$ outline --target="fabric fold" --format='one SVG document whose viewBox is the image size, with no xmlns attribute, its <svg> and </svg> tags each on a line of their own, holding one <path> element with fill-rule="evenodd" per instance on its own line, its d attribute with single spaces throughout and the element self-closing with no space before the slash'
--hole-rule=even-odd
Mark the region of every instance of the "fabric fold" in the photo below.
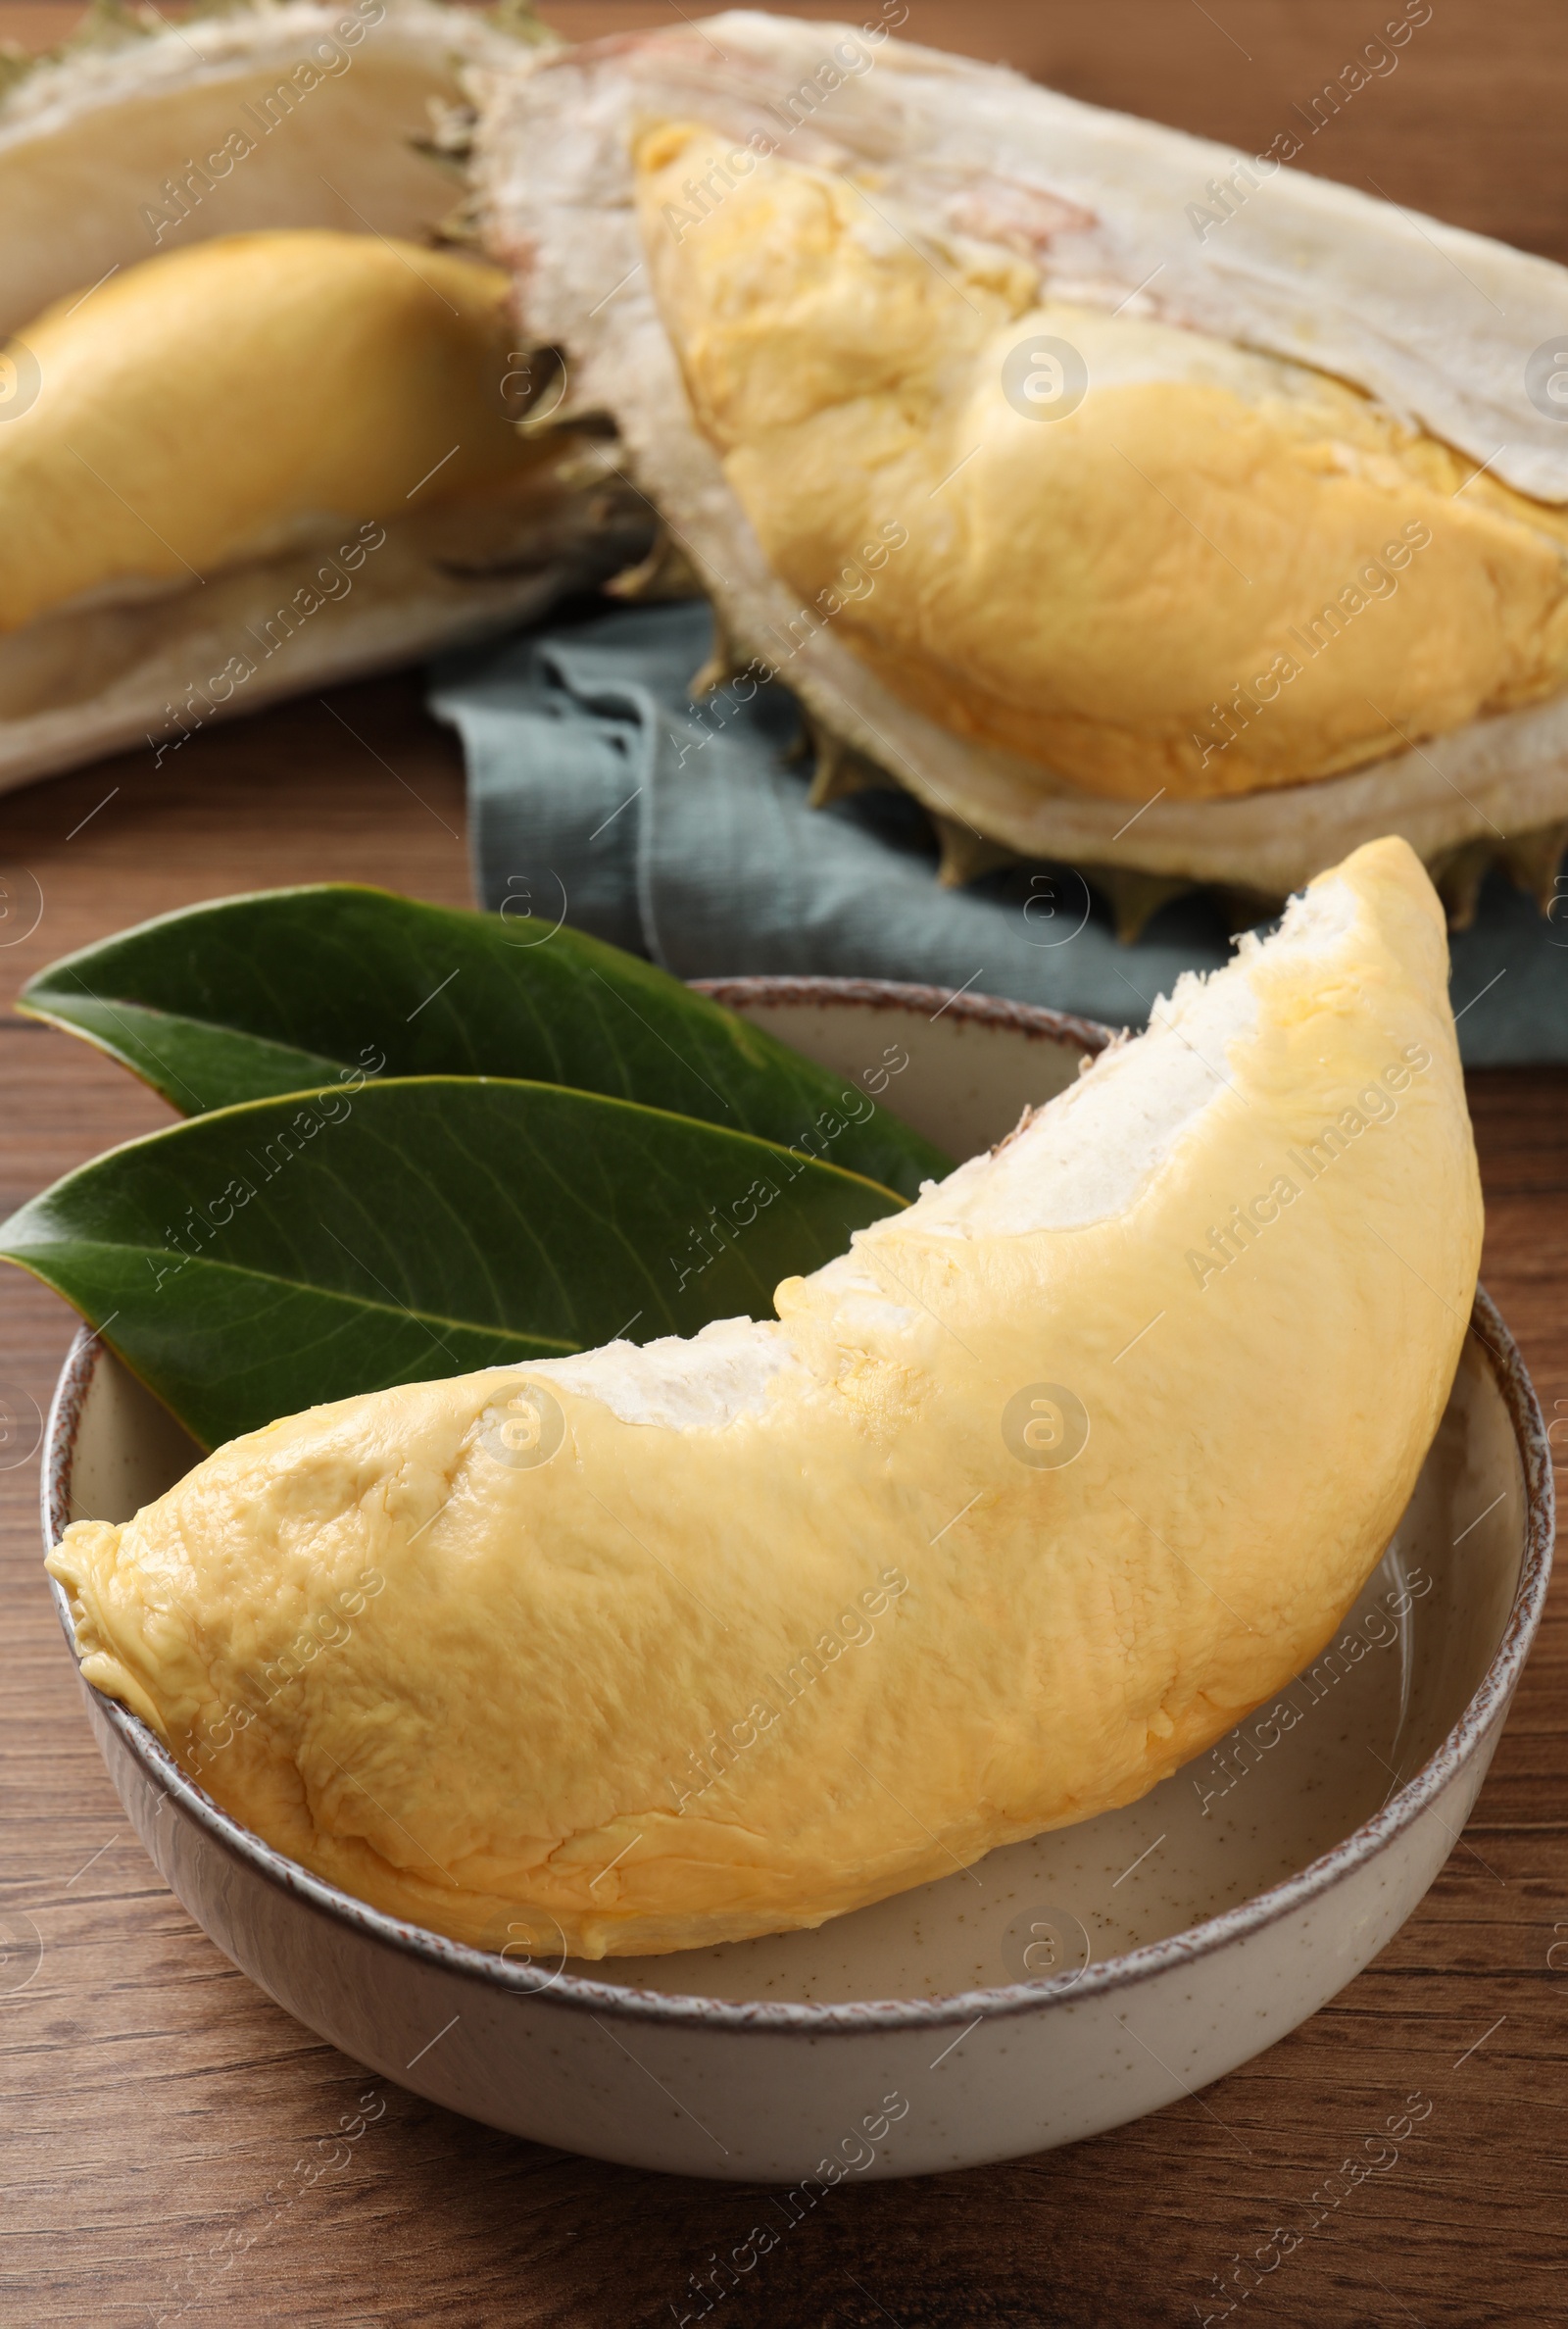
<svg viewBox="0 0 1568 2329">
<path fill-rule="evenodd" d="M 431 711 L 460 731 L 468 774 L 473 885 L 480 903 L 517 926 L 536 921 L 541 943 L 563 920 L 653 961 L 683 978 L 788 973 L 872 977 L 972 989 L 1140 1028 L 1183 969 L 1214 969 L 1230 958 L 1231 941 L 1211 902 L 1197 893 L 1164 907 L 1135 943 L 1123 944 L 1080 872 L 1048 865 L 990 875 L 964 889 L 943 889 L 935 879 L 936 846 L 923 811 L 898 790 L 869 790 L 813 811 L 798 708 L 786 687 L 742 679 L 694 704 L 690 684 L 711 650 L 711 615 L 704 603 L 601 610 L 444 658 L 432 672 Z M 1568 1061 L 1568 912 L 1549 917 L 1494 872 L 1472 927 L 1452 938 L 1452 998 L 1467 1065 Z"/>
</svg>

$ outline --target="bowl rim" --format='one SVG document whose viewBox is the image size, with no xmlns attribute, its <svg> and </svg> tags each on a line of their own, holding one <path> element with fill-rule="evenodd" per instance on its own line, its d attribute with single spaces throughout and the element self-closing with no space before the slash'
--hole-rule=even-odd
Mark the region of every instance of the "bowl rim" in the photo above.
<svg viewBox="0 0 1568 2329">
<path fill-rule="evenodd" d="M 375 1908 L 294 1862 L 232 1818 L 186 1773 L 144 1720 L 83 1682 L 98 1714 L 144 1775 L 229 1855 L 318 1914 L 453 1975 L 573 2012 L 699 2030 L 828 2036 L 943 2028 L 958 2022 L 1066 2009 L 1193 1964 L 1304 1908 L 1374 1860 L 1433 1806 L 1503 1719 L 1538 1628 L 1550 1575 L 1555 1527 L 1552 1457 L 1539 1401 L 1517 1346 L 1486 1289 L 1478 1284 L 1468 1330 L 1477 1337 L 1512 1425 L 1525 1490 L 1524 1554 L 1509 1617 L 1488 1668 L 1458 1719 L 1425 1763 L 1374 1815 L 1306 1866 L 1238 1905 L 1174 1935 L 1115 1954 L 1060 1980 L 971 1989 L 935 1998 L 822 2002 L 737 2000 L 643 1989 L 504 1958 Z M 758 977 L 691 982 L 726 1004 L 807 1002 L 914 1011 L 933 1003 L 964 1019 L 1100 1052 L 1116 1038 L 1095 1021 L 1004 1000 L 885 981 L 802 977 Z M 81 1326 L 70 1346 L 45 1421 L 39 1511 L 46 1550 L 56 1544 L 68 1521 L 76 1435 L 104 1345 L 97 1331 Z M 50 1576 L 57 1614 L 81 1679 L 68 1597 Z"/>
<path fill-rule="evenodd" d="M 1076 1014 L 962 990 L 883 979 L 794 974 L 750 974 L 687 981 L 692 990 L 732 1010 L 808 1004 L 819 1007 L 863 1007 L 925 1014 L 930 1005 L 929 1020 L 950 1015 L 956 1021 L 1001 1027 L 1035 1040 L 1053 1040 L 1061 1045 L 1075 1044 L 1093 1058 L 1119 1040 L 1128 1032 Z"/>
</svg>

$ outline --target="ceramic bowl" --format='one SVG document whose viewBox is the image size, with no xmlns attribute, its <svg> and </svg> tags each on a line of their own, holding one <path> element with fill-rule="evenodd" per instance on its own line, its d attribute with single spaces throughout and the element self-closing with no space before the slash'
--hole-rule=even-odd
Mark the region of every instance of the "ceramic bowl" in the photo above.
<svg viewBox="0 0 1568 2329">
<path fill-rule="evenodd" d="M 1012 2157 L 1108 2129 L 1195 2091 L 1261 2052 L 1341 1990 L 1406 1919 L 1456 1843 L 1490 1760 L 1544 1603 L 1553 1530 L 1550 1462 L 1538 1404 L 1506 1328 L 1481 1293 L 1445 1418 L 1397 1535 L 1335 1643 L 1271 1706 L 1134 1806 L 992 1855 L 975 1868 L 804 1933 L 639 1960 L 542 1963 L 479 1953 L 379 1913 L 282 1858 L 218 1809 L 135 1717 L 87 1689 L 89 1718 L 127 1812 L 165 1878 L 219 1948 L 300 2021 L 374 2070 L 450 2108 L 543 2143 L 646 2168 L 799 2185 L 801 2207 L 842 2177 L 909 2175 Z M 1041 1010 L 881 983 L 781 979 L 724 982 L 711 990 L 847 1076 L 886 1065 L 888 1102 L 952 1152 L 967 1155 L 1010 1129 L 1023 1107 L 1067 1084 L 1106 1032 Z M 70 1517 L 126 1518 L 188 1466 L 195 1449 L 109 1353 L 83 1334 L 63 1371 L 45 1442 L 44 1527 L 51 1543 Z"/>
</svg>

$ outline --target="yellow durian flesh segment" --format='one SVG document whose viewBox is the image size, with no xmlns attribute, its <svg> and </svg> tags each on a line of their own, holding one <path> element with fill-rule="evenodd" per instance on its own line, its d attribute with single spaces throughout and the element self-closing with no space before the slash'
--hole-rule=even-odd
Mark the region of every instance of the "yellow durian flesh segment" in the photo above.
<svg viewBox="0 0 1568 2329">
<path fill-rule="evenodd" d="M 215 239 L 127 268 L 85 297 L 60 302 L 22 334 L 39 369 L 36 399 L 0 432 L 0 631 L 74 601 L 191 586 L 218 569 L 326 534 L 341 520 L 394 518 L 516 475 L 538 458 L 506 419 L 500 386 L 507 368 L 509 280 L 500 272 L 384 238 L 320 229 L 255 233 Z"/>
<path fill-rule="evenodd" d="M 523 1369 L 559 1402 L 564 1436 L 547 1462 L 506 1462 L 496 1419 L 519 1370 L 496 1370 L 352 1399 L 284 1420 L 220 1450 L 127 1525 L 75 1524 L 49 1561 L 71 1592 L 88 1679 L 145 1714 L 221 1805 L 282 1851 L 380 1908 L 477 1944 L 636 1955 L 816 1924 L 1034 1833 L 1135 1799 L 1281 1686 L 1330 1639 L 1395 1529 L 1444 1408 L 1470 1311 L 1483 1215 L 1449 1006 L 1444 915 L 1412 852 L 1387 840 L 1316 882 L 1283 932 L 1205 986 L 1186 980 L 1152 1034 L 1109 1054 L 1013 1141 L 857 1239 L 850 1255 L 777 1290 L 779 1320 Z M 1020 1462 L 1008 1405 L 1041 1384 L 1065 1385 L 1089 1417 L 1088 1444 L 1061 1467 Z"/>
<path fill-rule="evenodd" d="M 646 133 L 636 152 L 644 250 L 696 414 L 775 572 L 897 693 L 952 731 L 1021 754 L 1095 793 L 1138 799 L 1239 793 L 1340 771 L 1556 690 L 1568 679 L 1568 514 L 1525 499 L 1331 377 L 1169 325 L 1046 300 L 1023 262 L 969 246 L 921 248 L 850 177 L 733 146 L 678 123 Z M 1080 352 L 1089 391 L 1062 419 L 1043 420 L 1003 392 L 1005 358 L 1041 332 Z"/>
</svg>

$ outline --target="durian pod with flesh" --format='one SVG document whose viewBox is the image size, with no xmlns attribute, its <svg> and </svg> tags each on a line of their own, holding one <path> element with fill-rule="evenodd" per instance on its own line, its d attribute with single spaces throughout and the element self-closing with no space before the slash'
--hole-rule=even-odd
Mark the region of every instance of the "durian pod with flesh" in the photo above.
<svg viewBox="0 0 1568 2329">
<path fill-rule="evenodd" d="M 1568 818 L 1568 414 L 1559 394 L 1568 271 L 1282 166 L 1281 141 L 1261 160 L 1062 97 L 1004 71 L 898 43 L 883 31 L 736 13 L 470 74 L 480 113 L 473 164 L 488 248 L 514 270 L 531 328 L 567 352 L 578 397 L 615 416 L 642 481 L 695 560 L 740 667 L 778 670 L 824 728 L 956 824 L 1021 853 L 1281 896 L 1365 839 L 1397 831 L 1436 868 L 1480 846 L 1531 880 L 1541 849 L 1518 842 Z"/>
<path fill-rule="evenodd" d="M 204 724 L 273 698 L 412 659 L 442 643 L 539 613 L 564 591 L 597 582 L 647 554 L 653 523 L 603 441 L 568 431 L 526 442 L 513 423 L 560 374 L 517 346 L 499 271 L 425 245 L 461 191 L 461 177 L 417 148 L 435 107 L 456 105 L 460 65 L 502 61 L 527 46 L 470 11 L 422 0 L 287 0 L 152 29 L 124 25 L 32 66 L 0 108 L 0 788 L 147 738 L 160 758 Z"/>
<path fill-rule="evenodd" d="M 1450 1009 L 1443 912 L 1413 853 L 1394 839 L 1363 848 L 1207 982 L 1185 976 L 1145 1036 L 1112 1048 L 1004 1143 L 855 1238 L 847 1255 L 777 1289 L 775 1319 L 357 1397 L 281 1421 L 220 1449 L 125 1526 L 78 1521 L 49 1559 L 70 1595 L 86 1679 L 144 1716 L 222 1806 L 287 1855 L 382 1908 L 478 1945 L 588 1956 L 661 1952 L 820 1923 L 1015 1841 L 1135 1800 L 1282 1686 L 1330 1639 L 1394 1533 L 1443 1412 L 1471 1312 L 1483 1217 Z"/>
</svg>

